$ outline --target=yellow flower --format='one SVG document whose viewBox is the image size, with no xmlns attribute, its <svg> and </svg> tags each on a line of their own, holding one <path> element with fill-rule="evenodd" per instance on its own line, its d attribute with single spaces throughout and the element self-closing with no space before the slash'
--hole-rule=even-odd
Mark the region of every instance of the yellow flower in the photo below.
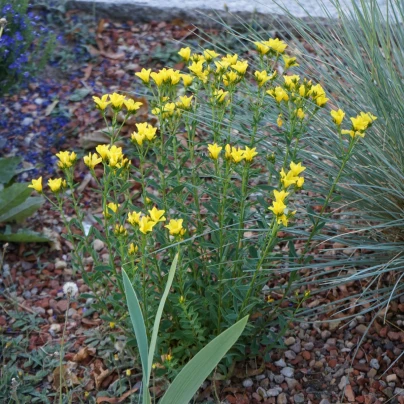
<svg viewBox="0 0 404 404">
<path fill-rule="evenodd" d="M 290 90 L 294 90 L 292 89 L 296 88 L 298 81 L 299 83 L 300 77 L 299 75 L 284 75 L 285 87 L 289 89 Z"/>
<path fill-rule="evenodd" d="M 206 60 L 204 56 L 205 55 L 199 54 L 194 54 L 192 55 L 191 56 L 191 60 L 195 62 L 205 62 Z"/>
<path fill-rule="evenodd" d="M 94 102 L 96 103 L 96 107 L 102 111 L 106 109 L 106 108 L 110 103 L 110 101 L 107 101 L 109 95 L 107 94 L 101 96 L 101 98 L 94 96 L 93 97 Z"/>
<path fill-rule="evenodd" d="M 229 62 L 222 59 L 219 61 L 215 61 L 214 63 L 216 67 L 216 73 L 222 73 L 226 71 L 230 65 L 230 63 Z"/>
<path fill-rule="evenodd" d="M 110 328 L 113 329 L 114 329 L 116 324 L 114 322 L 110 322 L 109 325 Z"/>
<path fill-rule="evenodd" d="M 109 151 L 110 147 L 109 145 L 98 145 L 96 148 L 96 150 L 101 157 L 104 161 L 108 159 L 109 155 Z"/>
<path fill-rule="evenodd" d="M 230 144 L 226 144 L 225 149 L 225 157 L 228 161 L 229 160 L 232 158 L 231 154 L 232 148 Z"/>
<path fill-rule="evenodd" d="M 303 120 L 305 117 L 306 116 L 302 108 L 300 108 L 296 111 L 296 115 L 298 118 L 299 119 Z"/>
<path fill-rule="evenodd" d="M 267 81 L 272 80 L 276 77 L 277 73 L 276 70 L 272 75 L 268 76 L 267 70 L 260 71 L 262 72 L 256 71 L 254 74 L 255 77 L 259 87 L 262 87 Z"/>
<path fill-rule="evenodd" d="M 87 165 L 90 169 L 94 169 L 94 167 L 98 164 L 102 162 L 102 158 L 97 155 L 99 154 L 95 153 L 91 153 L 91 151 L 88 156 L 84 156 L 83 160 L 84 160 L 85 165 Z"/>
<path fill-rule="evenodd" d="M 146 122 L 144 123 L 140 123 L 136 124 L 137 130 L 138 128 L 138 133 L 144 137 L 147 138 L 148 141 L 153 141 L 156 135 L 157 128 L 154 127 Z"/>
<path fill-rule="evenodd" d="M 188 47 L 184 48 L 181 48 L 179 52 L 178 53 L 182 58 L 187 63 L 191 56 L 191 49 Z"/>
<path fill-rule="evenodd" d="M 282 100 L 283 101 L 287 102 L 289 99 L 289 97 L 287 93 L 282 87 L 278 86 L 274 89 L 268 90 L 266 93 L 273 97 L 279 104 Z"/>
<path fill-rule="evenodd" d="M 221 89 L 219 90 L 215 90 L 213 94 L 216 100 L 219 104 L 224 102 L 228 95 L 228 92 Z"/>
<path fill-rule="evenodd" d="M 171 235 L 175 236 L 176 235 L 181 235 L 182 231 L 184 230 L 182 225 L 183 223 L 183 219 L 171 219 L 168 225 L 164 226 L 164 227 L 168 229 L 170 234 Z"/>
<path fill-rule="evenodd" d="M 158 87 L 159 87 L 163 84 L 164 76 L 161 72 L 157 73 L 158 72 L 152 72 L 150 75 Z"/>
<path fill-rule="evenodd" d="M 297 181 L 296 180 L 296 185 L 298 188 L 302 188 L 304 183 L 304 177 L 299 177 Z"/>
<path fill-rule="evenodd" d="M 285 70 L 289 69 L 290 67 L 299 66 L 299 65 L 296 61 L 296 57 L 290 57 L 286 55 L 283 55 L 282 57 L 284 61 L 285 65 Z"/>
<path fill-rule="evenodd" d="M 282 223 L 286 228 L 288 224 L 288 217 L 284 214 L 282 215 L 277 217 L 277 222 L 278 224 Z"/>
<path fill-rule="evenodd" d="M 132 370 L 128 369 L 126 371 L 126 376 L 130 377 L 129 376 L 131 375 L 131 371 Z"/>
<path fill-rule="evenodd" d="M 112 202 L 111 202 L 107 204 L 107 208 L 104 212 L 104 215 L 106 218 L 110 218 L 111 216 L 111 214 L 109 212 L 110 210 L 116 213 L 120 205 Z"/>
<path fill-rule="evenodd" d="M 336 111 L 334 110 L 330 111 L 330 113 L 333 119 L 333 122 L 338 126 L 340 126 L 345 116 L 345 112 L 343 110 L 339 109 Z"/>
<path fill-rule="evenodd" d="M 303 166 L 302 167 L 301 163 L 296 164 L 293 162 L 291 162 L 290 165 L 290 169 L 292 173 L 293 176 L 297 176 L 307 168 Z"/>
<path fill-rule="evenodd" d="M 183 304 L 185 301 L 185 297 L 184 296 L 180 296 L 179 301 L 180 304 Z"/>
<path fill-rule="evenodd" d="M 205 62 L 201 61 L 197 61 L 199 62 L 191 62 L 193 63 L 189 66 L 188 67 L 189 70 L 197 76 L 201 75 L 203 71 L 204 68 L 203 63 Z"/>
<path fill-rule="evenodd" d="M 77 156 L 75 152 L 62 151 L 62 152 L 57 153 L 56 155 L 59 159 L 59 160 L 57 164 L 59 168 L 63 169 L 72 167 L 72 166 L 75 162 L 77 158 Z"/>
<path fill-rule="evenodd" d="M 150 77 L 151 69 L 148 69 L 142 68 L 141 72 L 138 72 L 134 74 L 139 77 L 145 84 L 149 83 L 150 79 Z"/>
<path fill-rule="evenodd" d="M 230 71 L 223 76 L 223 82 L 225 86 L 229 86 L 231 84 L 235 83 L 240 80 L 240 78 L 238 74 L 232 71 Z"/>
<path fill-rule="evenodd" d="M 277 201 L 276 200 L 272 202 L 272 207 L 271 205 L 268 209 L 272 211 L 276 216 L 280 216 L 283 215 L 285 208 L 286 210 L 286 205 L 281 200 Z"/>
<path fill-rule="evenodd" d="M 290 171 L 286 174 L 282 167 L 281 173 L 280 171 L 281 181 L 285 189 L 292 185 L 296 184 L 297 180 L 298 182 L 298 177 L 294 176 L 292 171 Z"/>
<path fill-rule="evenodd" d="M 327 98 L 323 95 L 320 96 L 315 99 L 316 104 L 320 107 L 322 107 L 326 104 L 329 99 Z"/>
<path fill-rule="evenodd" d="M 157 223 L 157 222 L 161 222 L 166 220 L 165 216 L 164 218 L 165 211 L 163 210 L 159 210 L 155 207 L 152 208 L 154 209 L 148 211 L 152 220 Z"/>
<path fill-rule="evenodd" d="M 233 65 L 231 65 L 231 68 L 235 70 L 241 75 L 245 75 L 246 71 L 248 67 L 248 62 L 246 61 L 238 61 Z"/>
<path fill-rule="evenodd" d="M 213 160 L 217 160 L 222 149 L 222 147 L 217 145 L 216 143 L 212 144 L 208 144 L 209 157 L 213 159 Z"/>
<path fill-rule="evenodd" d="M 266 43 L 266 42 L 261 41 L 263 42 L 254 42 L 255 46 L 256 44 L 257 51 L 260 55 L 264 55 L 269 52 L 270 48 Z"/>
<path fill-rule="evenodd" d="M 275 52 L 280 53 L 284 53 L 285 50 L 288 45 L 283 41 L 277 38 L 275 39 L 269 39 L 269 40 L 264 42 L 264 44 L 268 46 Z"/>
<path fill-rule="evenodd" d="M 49 179 L 48 181 L 48 185 L 50 188 L 52 192 L 56 193 L 60 191 L 64 184 L 64 182 L 61 177 L 56 179 Z"/>
<path fill-rule="evenodd" d="M 282 116 L 281 112 L 278 116 L 277 121 L 277 123 L 278 127 L 282 127 L 283 123 Z"/>
<path fill-rule="evenodd" d="M 250 148 L 246 146 L 246 147 L 243 153 L 243 156 L 246 161 L 251 162 L 256 155 L 258 155 L 257 151 L 256 153 L 256 148 Z"/>
<path fill-rule="evenodd" d="M 203 54 L 206 60 L 207 61 L 209 62 L 219 56 L 220 55 L 213 50 L 206 49 L 208 50 L 204 50 Z"/>
<path fill-rule="evenodd" d="M 109 98 L 113 108 L 117 109 L 121 109 L 125 99 L 125 96 L 117 93 L 114 93 L 109 95 Z"/>
<path fill-rule="evenodd" d="M 124 103 L 128 112 L 133 113 L 139 109 L 143 104 L 142 102 L 136 102 L 132 99 L 128 99 L 127 101 L 125 98 Z"/>
<path fill-rule="evenodd" d="M 170 354 L 167 354 L 165 360 L 166 358 L 166 361 L 170 362 L 173 358 L 174 357 Z"/>
<path fill-rule="evenodd" d="M 358 116 L 354 118 L 354 117 L 350 118 L 352 122 L 352 126 L 353 130 L 358 131 L 365 131 L 373 122 L 373 121 L 377 119 L 373 114 L 361 112 Z"/>
<path fill-rule="evenodd" d="M 280 191 L 276 190 L 274 190 L 274 196 L 276 201 L 284 202 L 284 201 L 289 194 L 289 192 L 287 192 L 284 190 Z"/>
<path fill-rule="evenodd" d="M 142 145 L 145 138 L 144 134 L 142 133 L 133 132 L 131 135 L 131 139 L 134 144 L 135 142 L 140 146 Z"/>
<path fill-rule="evenodd" d="M 232 161 L 237 164 L 237 163 L 241 162 L 244 158 L 244 152 L 241 148 L 237 148 L 233 147 L 231 153 Z"/>
<path fill-rule="evenodd" d="M 123 236 L 127 236 L 128 232 L 127 231 L 124 227 L 123 225 L 117 224 L 114 229 L 114 234 L 118 236 L 122 235 Z"/>
<path fill-rule="evenodd" d="M 156 222 L 152 221 L 150 217 L 146 216 L 144 216 L 140 219 L 139 224 L 139 230 L 144 234 L 148 234 L 146 233 L 151 232 Z"/>
<path fill-rule="evenodd" d="M 30 188 L 32 188 L 39 193 L 42 193 L 43 188 L 42 185 L 42 176 L 37 179 L 33 179 L 31 184 L 27 186 Z"/>
<path fill-rule="evenodd" d="M 141 222 L 140 221 L 141 212 L 137 212 L 133 211 L 135 212 L 130 212 L 128 213 L 128 217 L 127 221 L 132 225 L 137 225 Z"/>
<path fill-rule="evenodd" d="M 114 145 L 113 145 L 109 150 L 108 158 L 110 167 L 115 167 L 119 165 L 123 159 L 122 147 L 118 147 Z"/>
<path fill-rule="evenodd" d="M 133 243 L 131 243 L 128 250 L 128 254 L 130 255 L 134 255 L 138 250 L 138 246 L 137 246 Z"/>
<path fill-rule="evenodd" d="M 186 96 L 180 96 L 180 101 L 177 103 L 178 107 L 182 108 L 187 110 L 191 108 L 191 103 L 193 96 L 194 95 L 192 95 L 188 97 Z"/>
<path fill-rule="evenodd" d="M 365 135 L 365 133 L 363 132 L 351 130 L 343 130 L 342 129 L 341 134 L 345 135 L 346 134 L 350 135 L 352 138 L 357 137 L 359 137 L 358 136 L 363 138 Z"/>
<path fill-rule="evenodd" d="M 193 77 L 191 75 L 187 74 L 182 74 L 180 75 L 183 81 L 185 87 L 189 87 L 192 83 L 193 81 Z"/>
</svg>

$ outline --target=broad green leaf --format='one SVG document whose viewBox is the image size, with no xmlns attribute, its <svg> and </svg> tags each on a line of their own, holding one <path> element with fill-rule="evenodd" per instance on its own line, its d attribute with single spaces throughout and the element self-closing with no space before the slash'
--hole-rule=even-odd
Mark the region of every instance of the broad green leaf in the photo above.
<svg viewBox="0 0 404 404">
<path fill-rule="evenodd" d="M 49 242 L 50 240 L 49 238 L 42 234 L 33 231 L 21 229 L 16 233 L 10 233 L 4 234 L 6 233 L 0 233 L 0 241 L 19 243 L 38 242 Z"/>
<path fill-rule="evenodd" d="M 149 373 L 148 366 L 148 343 L 146 329 L 142 312 L 138 299 L 131 283 L 124 269 L 122 269 L 124 287 L 128 307 L 132 323 L 135 333 L 138 345 L 139 352 L 142 364 L 143 378 L 143 390 L 144 388 L 143 397 L 148 396 L 148 386 L 146 382 L 146 377 Z"/>
<path fill-rule="evenodd" d="M 148 366 L 147 383 L 149 383 L 151 370 L 153 362 L 154 353 L 156 346 L 157 339 L 159 327 L 163 311 L 165 304 L 167 298 L 173 281 L 175 272 L 177 267 L 178 259 L 178 252 L 174 258 L 174 259 L 169 272 L 167 281 L 166 286 L 157 311 L 153 328 L 148 358 Z"/>
<path fill-rule="evenodd" d="M 10 157 L 8 158 L 0 158 L 0 183 L 3 184 L 7 184 L 15 175 L 15 171 L 20 163 L 22 158 L 18 157 Z"/>
<path fill-rule="evenodd" d="M 246 316 L 228 329 L 223 332 L 201 350 L 181 371 L 169 387 L 160 404 L 188 404 L 201 385 L 218 364 L 222 358 L 237 340 L 242 333 L 248 321 L 248 316 Z"/>
<path fill-rule="evenodd" d="M 4 189 L 0 193 L 0 216 L 9 210 L 10 210 L 23 202 L 29 197 L 32 192 L 32 188 L 28 188 L 28 184 L 24 183 L 15 183 L 10 186 Z"/>
<path fill-rule="evenodd" d="M 24 220 L 24 219 L 28 217 L 41 207 L 40 206 L 44 203 L 44 199 L 41 197 L 30 197 L 22 203 L 14 207 L 0 216 L 0 223 L 8 222 L 13 221 L 20 222 Z"/>
</svg>

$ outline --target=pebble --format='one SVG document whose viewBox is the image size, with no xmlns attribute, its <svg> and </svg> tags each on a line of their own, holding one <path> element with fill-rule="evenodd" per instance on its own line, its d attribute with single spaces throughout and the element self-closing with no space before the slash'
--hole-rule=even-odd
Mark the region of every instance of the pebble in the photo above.
<svg viewBox="0 0 404 404">
<path fill-rule="evenodd" d="M 44 315 L 46 313 L 45 309 L 41 307 L 37 307 L 33 306 L 32 309 L 34 312 L 40 315 Z"/>
<path fill-rule="evenodd" d="M 267 393 L 264 388 L 260 387 L 258 387 L 257 391 L 256 391 L 258 395 L 262 397 L 263 398 L 267 398 Z"/>
<path fill-rule="evenodd" d="M 355 329 L 357 333 L 362 334 L 362 335 L 366 333 L 368 331 L 368 327 L 364 324 L 359 324 Z"/>
<path fill-rule="evenodd" d="M 296 341 L 297 340 L 293 337 L 290 337 L 286 338 L 284 342 L 285 344 L 285 345 L 289 346 L 294 344 Z"/>
<path fill-rule="evenodd" d="M 303 393 L 298 393 L 293 396 L 294 400 L 294 403 L 298 404 L 300 403 L 304 403 L 305 399 Z"/>
<path fill-rule="evenodd" d="M 284 353 L 286 354 L 284 354 L 287 359 L 292 360 L 296 358 L 296 353 L 291 350 L 289 350 Z"/>
<path fill-rule="evenodd" d="M 275 375 L 274 378 L 275 383 L 280 384 L 283 382 L 284 382 L 285 378 L 283 375 Z"/>
<path fill-rule="evenodd" d="M 394 395 L 399 396 L 404 396 L 404 388 L 397 388 L 399 387 L 395 388 L 394 393 Z"/>
<path fill-rule="evenodd" d="M 277 404 L 287 404 L 288 400 L 287 399 L 287 395 L 285 393 L 281 393 L 277 398 Z"/>
<path fill-rule="evenodd" d="M 22 120 L 21 125 L 24 126 L 29 126 L 33 123 L 34 119 L 30 117 L 26 117 Z"/>
<path fill-rule="evenodd" d="M 279 360 L 273 363 L 276 365 L 276 366 L 284 368 L 285 366 L 286 368 L 286 364 L 284 360 L 282 359 Z"/>
<path fill-rule="evenodd" d="M 310 351 L 313 350 L 314 346 L 314 343 L 312 342 L 308 342 L 304 344 L 303 345 L 303 346 L 306 351 Z"/>
<path fill-rule="evenodd" d="M 31 296 L 31 292 L 29 291 L 24 291 L 22 295 L 24 298 L 24 299 L 28 300 Z"/>
<path fill-rule="evenodd" d="M 372 379 L 376 376 L 377 372 L 377 370 L 373 368 L 371 369 L 367 372 L 367 376 Z"/>
<path fill-rule="evenodd" d="M 324 340 L 328 339 L 331 335 L 331 332 L 327 330 L 325 330 L 321 332 L 321 336 L 323 340 Z"/>
<path fill-rule="evenodd" d="M 266 391 L 267 396 L 270 397 L 276 397 L 282 392 L 282 388 L 278 387 L 274 387 L 276 388 L 272 388 Z"/>
<path fill-rule="evenodd" d="M 342 390 L 346 387 L 347 383 L 347 379 L 346 376 L 342 376 L 339 385 L 338 383 L 338 387 L 341 391 Z"/>
<path fill-rule="evenodd" d="M 34 102 L 36 105 L 42 105 L 44 101 L 45 100 L 39 97 L 35 99 Z"/>
<path fill-rule="evenodd" d="M 288 389 L 292 391 L 294 390 L 298 383 L 299 382 L 295 379 L 291 378 L 287 378 L 285 379 L 288 386 Z"/>
<path fill-rule="evenodd" d="M 38 291 L 38 288 L 35 287 L 31 289 L 31 294 L 33 295 L 37 295 Z"/>
<path fill-rule="evenodd" d="M 93 246 L 94 250 L 98 252 L 99 251 L 101 251 L 104 247 L 104 242 L 98 239 L 95 239 L 93 242 Z"/>
<path fill-rule="evenodd" d="M 67 265 L 66 261 L 61 260 L 57 259 L 55 262 L 55 269 L 63 269 L 67 267 Z"/>
<path fill-rule="evenodd" d="M 289 378 L 292 378 L 294 375 L 294 369 L 289 367 L 285 367 L 281 370 L 281 375 L 282 373 L 285 377 Z"/>
<path fill-rule="evenodd" d="M 290 346 L 290 349 L 296 353 L 300 353 L 301 351 L 301 344 L 300 342 L 296 342 L 296 343 Z"/>
<path fill-rule="evenodd" d="M 396 382 L 397 380 L 397 375 L 395 374 L 391 374 L 386 377 L 386 381 L 389 383 L 392 382 Z"/>
<path fill-rule="evenodd" d="M 245 379 L 242 383 L 244 388 L 252 387 L 254 383 L 252 379 Z"/>
<path fill-rule="evenodd" d="M 309 323 L 301 322 L 303 323 L 299 323 L 301 324 L 299 325 L 301 329 L 306 330 L 310 328 L 310 324 Z"/>
<path fill-rule="evenodd" d="M 372 358 L 370 361 L 370 366 L 375 369 L 378 370 L 380 367 L 379 361 L 375 358 Z"/>
</svg>

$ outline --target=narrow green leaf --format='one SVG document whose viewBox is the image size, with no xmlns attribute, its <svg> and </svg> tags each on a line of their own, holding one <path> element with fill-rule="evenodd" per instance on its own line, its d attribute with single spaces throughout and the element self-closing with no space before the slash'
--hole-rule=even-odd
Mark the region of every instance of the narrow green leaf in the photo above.
<svg viewBox="0 0 404 404">
<path fill-rule="evenodd" d="M 145 382 L 145 376 L 149 374 L 148 367 L 148 346 L 147 335 L 143 316 L 141 308 L 138 299 L 130 281 L 124 269 L 122 269 L 123 279 L 127 303 L 132 323 L 135 333 L 138 345 L 139 352 L 142 364 L 142 368 Z M 148 385 L 144 385 L 143 388 L 145 392 L 148 391 Z"/>
<path fill-rule="evenodd" d="M 9 210 L 20 204 L 26 200 L 32 193 L 32 189 L 28 188 L 28 184 L 24 183 L 15 183 L 10 186 L 3 189 L 0 193 L 0 215 L 2 215 Z"/>
<path fill-rule="evenodd" d="M 228 329 L 219 335 L 199 352 L 181 371 L 169 387 L 160 404 L 188 404 L 200 386 L 218 364 L 222 358 L 237 340 L 242 333 L 248 321 L 248 316 L 246 316 Z"/>
<path fill-rule="evenodd" d="M 38 242 L 49 242 L 50 240 L 49 238 L 42 234 L 33 231 L 20 229 L 17 233 L 6 233 L 0 234 L 0 241 L 19 243 Z"/>
<path fill-rule="evenodd" d="M 13 221 L 20 222 L 24 220 L 24 219 L 28 217 L 41 207 L 40 206 L 44 203 L 44 199 L 41 197 L 29 197 L 22 203 L 14 207 L 6 212 L 0 216 L 0 223 L 9 222 Z"/>
<path fill-rule="evenodd" d="M 153 362 L 154 353 L 156 346 L 157 339 L 159 327 L 164 307 L 167 298 L 173 281 L 175 272 L 177 267 L 178 259 L 179 254 L 177 253 L 174 259 L 169 272 L 167 281 L 166 286 L 157 311 L 154 324 L 153 329 L 150 345 L 150 348 L 148 358 L 148 365 L 147 384 L 149 383 L 151 370 Z"/>
<path fill-rule="evenodd" d="M 20 163 L 22 158 L 18 157 L 10 157 L 8 158 L 0 158 L 0 183 L 3 184 L 7 184 L 15 175 L 15 171 L 17 167 Z"/>
</svg>

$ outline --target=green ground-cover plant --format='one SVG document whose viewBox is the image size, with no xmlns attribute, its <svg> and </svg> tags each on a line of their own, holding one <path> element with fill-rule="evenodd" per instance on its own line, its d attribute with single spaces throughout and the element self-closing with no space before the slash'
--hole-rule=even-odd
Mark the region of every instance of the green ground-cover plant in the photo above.
<svg viewBox="0 0 404 404">
<path fill-rule="evenodd" d="M 179 252 L 178 266 L 162 317 L 157 342 L 159 352 L 166 352 L 161 357 L 155 356 L 156 375 L 171 378 L 211 340 L 249 314 L 253 319 L 226 358 L 215 377 L 223 377 L 238 359 L 251 355 L 265 355 L 272 347 L 281 345 L 281 337 L 288 327 L 292 318 L 310 296 L 310 289 L 292 290 L 298 275 L 293 270 L 288 278 L 280 276 L 292 266 L 307 259 L 310 242 L 298 252 L 294 248 L 293 222 L 311 218 L 298 226 L 310 228 L 309 238 L 313 240 L 322 228 L 322 218 L 348 161 L 375 119 L 371 113 L 362 113 L 353 117 L 351 125 L 341 125 L 344 112 L 333 110 L 334 132 L 331 136 L 338 139 L 340 173 L 332 178 L 317 215 L 307 214 L 301 199 L 305 169 L 301 147 L 315 116 L 326 106 L 328 99 L 322 86 L 290 72 L 296 65 L 296 58 L 286 53 L 287 43 L 273 38 L 252 44 L 251 60 L 244 60 L 234 53 L 222 56 L 209 48 L 198 54 L 185 47 L 178 52 L 186 64 L 186 74 L 169 68 L 154 72 L 146 68 L 136 74 L 149 94 L 154 126 L 149 122 L 137 123 L 129 142 L 121 137 L 120 128 L 141 106 L 129 96 L 115 93 L 93 98 L 104 119 L 110 144 L 96 146 L 96 152 L 83 157 L 97 185 L 95 200 L 101 205 L 102 214 L 94 217 L 96 224 L 90 230 L 85 227 L 84 212 L 73 174 L 77 158 L 76 152 L 64 151 L 57 154 L 63 177 L 48 180 L 51 193 L 48 199 L 60 212 L 68 231 L 67 237 L 74 246 L 72 262 L 92 291 L 93 309 L 103 312 L 103 319 L 121 328 L 129 336 L 128 349 L 142 345 L 133 339 L 127 311 L 122 305 L 124 294 L 122 270 L 126 273 L 137 294 L 145 324 L 145 338 L 151 341 L 154 321 L 167 282 L 166 278 L 175 255 Z M 101 256 L 92 246 L 95 239 L 101 240 L 109 253 Z M 268 129 L 267 113 L 272 113 L 275 118 L 270 127 L 271 137 L 264 130 Z M 37 192 L 43 192 L 42 179 L 31 181 Z M 277 285 L 277 293 L 266 293 L 266 284 Z M 74 209 L 75 217 L 67 217 L 67 207 Z M 246 120 L 239 123 L 239 111 L 244 111 Z M 289 248 L 288 262 L 285 262 L 284 246 Z M 277 333 L 268 330 L 268 325 L 277 325 Z M 125 143 L 125 151 L 117 145 L 117 141 Z"/>
<path fill-rule="evenodd" d="M 316 289 L 320 291 L 356 282 L 356 292 L 320 308 L 325 311 L 342 312 L 348 316 L 347 309 L 355 308 L 363 313 L 375 310 L 385 313 L 390 301 L 403 296 L 404 240 L 403 226 L 404 220 L 404 139 L 403 132 L 404 108 L 400 100 L 404 91 L 403 78 L 404 55 L 403 38 L 404 3 L 397 0 L 388 0 L 382 7 L 376 0 L 355 2 L 349 8 L 335 0 L 334 4 L 338 11 L 339 18 L 326 23 L 310 15 L 310 10 L 306 10 L 308 17 L 304 20 L 296 18 L 284 9 L 289 18 L 282 31 L 290 38 L 298 58 L 299 68 L 314 80 L 320 77 L 325 88 L 329 89 L 331 108 L 341 108 L 348 114 L 359 109 L 369 110 L 379 117 L 371 135 L 360 145 L 360 151 L 354 154 L 346 166 L 335 196 L 330 202 L 330 211 L 321 221 L 324 230 L 311 239 L 312 251 L 320 251 L 313 258 L 307 272 L 307 262 L 296 262 L 294 270 L 304 270 L 307 276 L 301 278 L 301 285 L 316 285 Z M 306 174 L 306 189 L 318 195 L 327 195 L 331 183 L 338 174 L 341 160 L 339 137 L 329 136 L 334 130 L 334 124 L 328 120 L 328 111 L 324 110 L 314 118 L 309 130 L 309 135 L 302 139 L 301 158 L 305 161 L 309 159 L 315 181 L 311 181 Z M 230 36 L 247 50 L 251 36 L 259 40 L 265 37 L 265 29 L 253 30 L 244 23 L 245 32 L 225 26 Z M 297 227 L 289 230 L 307 241 L 310 235 L 304 227 Z M 249 120 L 248 114 L 238 111 L 236 125 L 240 126 Z M 279 145 L 282 151 L 287 146 L 280 141 Z M 313 314 L 319 312 L 317 308 L 307 312 Z M 329 9 L 324 5 L 323 10 L 327 13 Z"/>
<path fill-rule="evenodd" d="M 21 158 L 17 157 L 10 157 L 8 158 L 0 158 L 0 224 L 3 228 L 0 232 L 0 241 L 11 242 L 46 242 L 50 240 L 43 235 L 21 227 L 21 223 L 39 209 L 45 200 L 39 196 L 31 196 L 32 190 L 28 183 L 24 183 L 14 182 L 16 176 L 26 170 L 17 168 L 21 162 Z"/>
</svg>

